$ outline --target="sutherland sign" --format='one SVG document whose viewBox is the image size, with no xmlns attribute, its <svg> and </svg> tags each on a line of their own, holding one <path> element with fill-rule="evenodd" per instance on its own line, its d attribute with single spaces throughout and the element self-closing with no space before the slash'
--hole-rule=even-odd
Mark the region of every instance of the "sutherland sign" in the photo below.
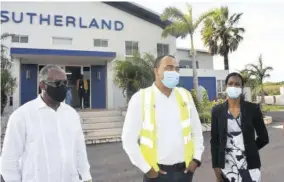
<svg viewBox="0 0 284 182">
<path fill-rule="evenodd" d="M 45 14 L 30 12 L 16 12 L 4 10 L 2 10 L 1 13 L 1 24 L 4 23 L 12 22 L 18 24 L 25 23 L 41 25 L 53 26 L 62 27 L 70 27 L 86 29 L 93 29 L 110 30 L 119 31 L 123 30 L 124 26 L 123 22 L 116 20 L 109 20 L 101 19 L 94 17 L 88 20 L 81 17 L 77 17 L 66 15 L 57 15 Z"/>
</svg>

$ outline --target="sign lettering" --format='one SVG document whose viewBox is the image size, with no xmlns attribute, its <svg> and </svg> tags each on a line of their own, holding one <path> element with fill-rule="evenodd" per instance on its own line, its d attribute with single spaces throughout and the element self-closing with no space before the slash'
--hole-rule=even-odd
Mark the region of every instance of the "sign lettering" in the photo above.
<svg viewBox="0 0 284 182">
<path fill-rule="evenodd" d="M 4 23 L 13 22 L 17 24 L 23 23 L 28 21 L 30 25 L 35 24 L 52 26 L 63 27 L 70 27 L 86 29 L 89 28 L 105 30 L 109 30 L 120 31 L 124 29 L 124 23 L 121 21 L 116 20 L 112 20 L 98 19 L 94 17 L 90 20 L 86 20 L 82 17 L 67 16 L 59 15 L 43 14 L 31 12 L 21 12 L 17 13 L 12 11 L 2 10 L 1 13 L 1 24 Z"/>
</svg>

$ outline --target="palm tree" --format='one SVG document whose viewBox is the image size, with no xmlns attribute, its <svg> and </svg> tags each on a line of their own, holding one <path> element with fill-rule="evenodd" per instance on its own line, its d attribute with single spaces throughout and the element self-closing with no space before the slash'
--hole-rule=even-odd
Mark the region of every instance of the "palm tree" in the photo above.
<svg viewBox="0 0 284 182">
<path fill-rule="evenodd" d="M 192 8 L 188 3 L 187 5 L 187 11 L 188 12 L 184 13 L 177 8 L 175 7 L 169 7 L 164 10 L 161 16 L 162 21 L 170 20 L 172 23 L 165 27 L 165 28 L 162 33 L 162 37 L 167 37 L 171 35 L 177 38 L 181 38 L 183 39 L 187 37 L 189 34 L 191 40 L 190 45 L 191 49 L 189 53 L 193 58 L 192 62 L 193 74 L 193 83 L 194 89 L 198 90 L 198 78 L 196 64 L 196 54 L 194 46 L 194 42 L 193 37 L 194 33 L 197 28 L 205 18 L 213 14 L 214 10 L 206 12 L 202 14 L 195 20 L 193 18 L 192 12 Z"/>
<path fill-rule="evenodd" d="M 3 114 L 5 106 L 6 106 L 8 99 L 8 95 L 12 93 L 16 85 L 16 79 L 14 78 L 13 77 L 10 70 L 12 66 L 12 63 L 7 55 L 8 49 L 5 45 L 1 43 L 1 115 Z M 13 36 L 13 34 L 6 33 L 2 33 L 4 34 L 1 34 L 1 42 L 9 37 Z"/>
<path fill-rule="evenodd" d="M 120 60 L 116 61 L 114 69 L 115 69 L 115 77 L 114 81 L 117 86 L 122 89 L 124 95 L 127 99 L 127 103 L 129 101 L 133 94 L 142 88 L 145 88 L 153 84 L 154 80 L 154 71 L 153 73 L 155 59 L 153 55 L 147 53 L 142 56 L 138 53 L 135 53 L 132 58 L 129 58 L 125 60 Z"/>
<path fill-rule="evenodd" d="M 248 63 L 247 68 L 249 75 L 254 76 L 257 82 L 260 86 L 261 92 L 261 102 L 264 103 L 264 87 L 263 83 L 264 79 L 270 77 L 270 75 L 271 74 L 267 73 L 273 70 L 273 68 L 269 66 L 268 67 L 264 67 L 262 57 L 262 55 L 260 55 L 258 60 L 258 64 L 249 64 Z"/>
<path fill-rule="evenodd" d="M 209 47 L 209 51 L 214 55 L 218 54 L 224 57 L 224 66 L 225 70 L 229 70 L 229 53 L 237 50 L 239 44 L 243 39 L 242 35 L 245 31 L 245 29 L 237 26 L 238 23 L 243 13 L 236 14 L 236 13 L 229 17 L 229 12 L 228 7 L 221 7 L 220 9 L 216 9 L 214 15 L 206 18 L 204 22 L 204 26 L 201 32 L 203 42 L 205 46 Z"/>
<path fill-rule="evenodd" d="M 249 70 L 248 69 L 244 69 L 240 71 L 239 71 L 243 78 L 244 82 L 244 86 L 252 88 L 251 89 L 252 95 L 252 99 L 255 100 L 258 92 L 259 92 L 259 87 L 260 89 L 258 82 L 255 78 L 252 78 L 252 76 Z"/>
</svg>

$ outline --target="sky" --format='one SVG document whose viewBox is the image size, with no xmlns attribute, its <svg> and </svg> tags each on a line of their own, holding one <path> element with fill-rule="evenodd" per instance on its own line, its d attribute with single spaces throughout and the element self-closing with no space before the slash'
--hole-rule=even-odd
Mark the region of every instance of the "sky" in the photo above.
<svg viewBox="0 0 284 182">
<path fill-rule="evenodd" d="M 271 77 L 265 81 L 274 81 L 272 82 L 284 81 L 284 6 L 284 2 L 276 1 L 265 2 L 260 0 L 256 1 L 252 0 L 248 3 L 239 1 L 197 0 L 193 1 L 161 0 L 150 1 L 148 0 L 133 0 L 138 4 L 143 6 L 159 14 L 161 14 L 166 7 L 170 6 L 174 6 L 185 12 L 185 4 L 188 3 L 192 5 L 193 11 L 193 16 L 197 17 L 204 12 L 210 9 L 224 6 L 228 6 L 230 14 L 237 13 L 243 13 L 238 26 L 240 27 L 244 27 L 246 31 L 243 35 L 244 39 L 240 44 L 237 50 L 229 55 L 229 59 L 230 71 L 237 71 L 245 68 L 246 64 L 257 63 L 259 55 L 262 54 L 263 61 L 265 66 L 271 66 L 275 69 L 270 73 Z M 201 27 L 195 32 L 194 39 L 195 48 L 199 49 L 208 50 L 208 48 L 204 47 L 200 34 Z M 220 56 L 214 56 L 214 69 L 224 69 L 223 58 Z M 177 39 L 177 48 L 189 48 L 190 43 L 190 39 Z"/>
</svg>

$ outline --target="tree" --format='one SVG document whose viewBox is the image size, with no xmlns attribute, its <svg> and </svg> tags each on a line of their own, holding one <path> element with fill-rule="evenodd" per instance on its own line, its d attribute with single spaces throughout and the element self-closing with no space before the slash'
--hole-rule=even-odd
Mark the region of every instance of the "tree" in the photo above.
<svg viewBox="0 0 284 182">
<path fill-rule="evenodd" d="M 10 50 L 3 44 L 1 44 L 1 115 L 3 114 L 5 106 L 7 105 L 8 97 L 8 95 L 12 94 L 16 85 L 16 79 L 14 78 L 13 77 L 10 70 L 12 66 L 12 63 L 7 55 L 7 52 Z M 1 42 L 9 37 L 13 36 L 13 34 L 12 34 L 5 33 L 1 34 Z"/>
<path fill-rule="evenodd" d="M 247 68 L 249 75 L 254 77 L 259 85 L 260 85 L 261 93 L 261 102 L 264 103 L 264 93 L 265 95 L 264 89 L 264 85 L 263 83 L 265 78 L 271 77 L 270 76 L 269 72 L 273 70 L 273 68 L 269 66 L 268 67 L 264 67 L 262 57 L 262 55 L 260 55 L 258 60 L 258 64 L 249 64 L 248 63 Z"/>
<path fill-rule="evenodd" d="M 133 94 L 139 90 L 139 89 L 148 87 L 152 85 L 154 81 L 155 78 L 153 68 L 154 70 L 154 63 L 155 59 L 153 55 L 147 53 L 143 55 L 143 58 L 139 53 L 135 53 L 132 57 L 125 60 L 120 60 L 116 61 L 114 69 L 115 69 L 115 77 L 114 81 L 123 92 L 123 95 L 127 98 L 127 102 L 129 101 Z"/>
<path fill-rule="evenodd" d="M 162 37 L 167 37 L 171 35 L 177 38 L 186 38 L 189 34 L 191 40 L 190 45 L 191 49 L 189 53 L 189 55 L 193 57 L 192 63 L 193 71 L 193 83 L 194 89 L 198 90 L 198 78 L 196 64 L 196 52 L 195 52 L 193 36 L 195 31 L 205 18 L 213 14 L 215 12 L 213 11 L 209 11 L 202 14 L 195 20 L 193 18 L 192 12 L 192 8 L 188 3 L 187 6 L 187 11 L 188 12 L 184 13 L 177 8 L 175 7 L 169 7 L 164 10 L 161 16 L 162 21 L 170 20 L 172 23 L 165 27 L 165 28 L 162 33 Z"/>
<path fill-rule="evenodd" d="M 204 22 L 204 26 L 201 32 L 202 38 L 204 45 L 208 47 L 211 54 L 214 55 L 218 54 L 224 57 L 224 66 L 225 70 L 229 70 L 229 53 L 237 50 L 240 43 L 243 39 L 242 35 L 245 31 L 245 28 L 236 27 L 243 13 L 236 14 L 236 13 L 229 17 L 229 12 L 228 7 L 221 7 L 220 9 L 216 9 L 215 13 L 211 16 L 206 18 Z"/>
<path fill-rule="evenodd" d="M 241 70 L 240 73 L 242 76 L 244 80 L 244 86 L 252 88 L 251 89 L 252 95 L 252 99 L 255 100 L 256 98 L 257 93 L 258 95 L 259 90 L 259 86 L 258 81 L 254 78 L 252 78 L 252 75 L 251 75 L 249 70 L 245 69 L 243 70 Z"/>
</svg>

